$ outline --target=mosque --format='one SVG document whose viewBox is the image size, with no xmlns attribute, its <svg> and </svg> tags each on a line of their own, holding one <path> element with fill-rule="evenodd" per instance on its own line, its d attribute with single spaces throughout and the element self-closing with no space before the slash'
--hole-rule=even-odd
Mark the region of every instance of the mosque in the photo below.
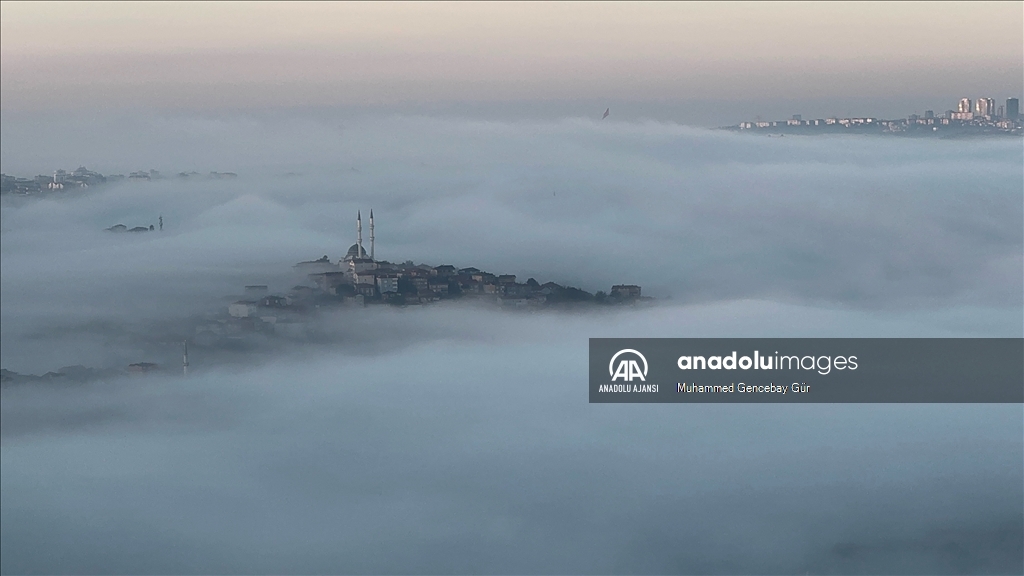
<svg viewBox="0 0 1024 576">
<path fill-rule="evenodd" d="M 376 269 L 376 263 L 374 249 L 374 220 L 372 208 L 369 217 L 369 230 L 370 250 L 368 255 L 363 245 L 362 236 L 362 230 L 361 211 L 357 212 L 357 242 L 350 247 L 345 256 L 339 263 L 339 268 L 346 269 L 353 273 L 361 272 Z"/>
<path fill-rule="evenodd" d="M 361 304 L 367 301 L 402 304 L 430 302 L 463 295 L 495 298 L 499 305 L 515 307 L 592 302 L 599 304 L 630 304 L 651 299 L 642 297 L 639 285 L 613 285 L 609 294 L 592 295 L 578 288 L 561 286 L 553 282 L 540 284 L 531 278 L 526 283 L 516 282 L 516 276 L 511 274 L 495 275 L 472 267 L 459 269 L 452 265 L 432 266 L 424 264 L 415 265 L 410 261 L 400 265 L 376 260 L 373 210 L 369 214 L 369 251 L 363 246 L 363 228 L 361 210 L 356 213 L 356 243 L 351 245 L 344 256 L 335 265 L 326 255 L 317 260 L 297 263 L 296 268 L 315 281 L 321 293 L 357 299 Z M 314 289 L 298 285 L 294 290 L 293 297 L 301 300 L 309 295 Z M 240 301 L 246 310 L 257 302 Z"/>
</svg>

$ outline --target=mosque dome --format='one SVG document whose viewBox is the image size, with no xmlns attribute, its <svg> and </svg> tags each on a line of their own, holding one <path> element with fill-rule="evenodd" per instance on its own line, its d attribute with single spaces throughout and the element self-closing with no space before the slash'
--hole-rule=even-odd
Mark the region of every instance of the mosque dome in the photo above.
<svg viewBox="0 0 1024 576">
<path fill-rule="evenodd" d="M 360 247 L 359 244 L 353 244 L 348 250 L 345 259 L 361 258 L 368 258 L 368 255 L 365 249 Z"/>
</svg>

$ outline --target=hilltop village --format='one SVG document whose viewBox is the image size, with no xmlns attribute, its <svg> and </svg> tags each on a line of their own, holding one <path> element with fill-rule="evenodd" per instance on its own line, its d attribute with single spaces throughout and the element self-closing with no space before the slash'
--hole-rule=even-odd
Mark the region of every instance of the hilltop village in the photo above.
<svg viewBox="0 0 1024 576">
<path fill-rule="evenodd" d="M 445 300 L 466 299 L 493 304 L 506 309 L 535 309 L 545 307 L 583 305 L 619 305 L 645 303 L 654 299 L 642 296 L 641 286 L 629 284 L 613 285 L 608 293 L 602 291 L 592 294 L 581 289 L 552 282 L 540 283 L 532 278 L 522 282 L 513 274 L 493 274 L 474 267 L 458 268 L 452 265 L 434 266 L 409 262 L 398 264 L 375 258 L 374 220 L 372 210 L 369 217 L 369 252 L 363 245 L 361 212 L 357 213 L 356 226 L 357 239 L 340 261 L 331 261 L 326 255 L 319 259 L 297 263 L 293 268 L 308 281 L 282 294 L 271 294 L 265 285 L 246 286 L 244 298 L 229 304 L 226 317 L 219 323 L 234 325 L 235 329 L 264 330 L 287 333 L 299 330 L 306 317 L 317 310 L 336 306 L 407 305 L 423 305 Z M 230 327 L 222 325 L 218 333 Z"/>
<path fill-rule="evenodd" d="M 275 348 L 283 341 L 301 343 L 329 340 L 331 321 L 321 322 L 325 314 L 353 307 L 426 305 L 449 300 L 467 301 L 513 310 L 572 309 L 650 304 L 654 298 L 642 296 L 641 286 L 630 284 L 613 285 L 609 292 L 599 291 L 593 294 L 579 288 L 548 282 L 542 284 L 531 278 L 522 283 L 513 274 L 493 274 L 474 267 L 458 268 L 452 265 L 398 264 L 376 259 L 373 214 L 369 219 L 369 252 L 363 246 L 361 212 L 356 217 L 356 241 L 339 261 L 331 261 L 328 256 L 295 264 L 293 268 L 302 283 L 283 293 L 271 293 L 267 285 L 246 285 L 241 299 L 232 298 L 226 308 L 167 323 L 161 326 L 128 327 L 122 337 L 128 338 L 143 350 L 145 359 L 119 368 L 92 368 L 81 366 L 68 366 L 40 376 L 21 374 L 4 369 L 0 373 L 0 386 L 39 383 L 77 383 L 143 374 L 189 374 L 189 349 L 195 347 L 205 365 L 217 357 L 221 361 Z M 113 232 L 137 231 L 122 224 L 106 229 Z M 181 364 L 167 358 L 176 352 L 181 354 Z M 138 231 L 152 231 L 154 227 L 138 227 Z"/>
</svg>

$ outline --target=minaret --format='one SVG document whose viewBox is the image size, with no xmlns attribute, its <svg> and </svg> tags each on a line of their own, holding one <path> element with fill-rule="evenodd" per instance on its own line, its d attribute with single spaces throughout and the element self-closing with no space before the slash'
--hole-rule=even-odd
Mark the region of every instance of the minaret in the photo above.
<svg viewBox="0 0 1024 576">
<path fill-rule="evenodd" d="M 371 248 L 370 253 L 370 259 L 374 261 L 374 225 L 373 212 L 371 208 L 369 219 L 369 228 Z"/>
<path fill-rule="evenodd" d="M 357 252 L 355 256 L 357 258 L 363 258 L 362 238 L 361 212 L 357 212 Z"/>
<path fill-rule="evenodd" d="M 183 341 L 183 375 L 186 379 L 188 376 L 188 371 L 189 365 L 188 356 L 187 341 Z"/>
</svg>

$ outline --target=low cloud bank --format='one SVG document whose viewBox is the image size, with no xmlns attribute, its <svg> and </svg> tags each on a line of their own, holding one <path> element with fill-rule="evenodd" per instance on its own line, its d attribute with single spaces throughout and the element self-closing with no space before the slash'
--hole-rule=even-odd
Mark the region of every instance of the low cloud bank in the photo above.
<svg viewBox="0 0 1024 576">
<path fill-rule="evenodd" d="M 40 373 L 73 363 L 106 368 L 140 360 L 178 361 L 182 319 L 223 307 L 249 283 L 284 291 L 299 282 L 290 265 L 326 254 L 337 260 L 355 240 L 354 213 L 374 208 L 379 258 L 455 264 L 602 291 L 614 283 L 637 283 L 660 302 L 655 307 L 576 314 L 551 311 L 513 314 L 467 306 L 348 309 L 325 318 L 326 339 L 222 364 L 197 355 L 194 378 L 149 377 L 2 389 L 0 567 L 4 573 L 584 573 L 1020 573 L 1024 428 L 1020 406 L 590 406 L 586 397 L 586 338 L 604 336 L 1021 336 L 1023 220 L 1019 140 L 952 141 L 869 138 L 757 138 L 663 124 L 598 122 L 496 123 L 404 117 L 327 119 L 143 118 L 73 127 L 58 141 L 4 118 L 3 172 L 21 175 L 81 164 L 107 173 L 146 169 L 238 172 L 232 181 L 127 183 L 41 199 L 4 199 L 0 216 L 0 359 L 7 370 Z M 153 225 L 162 214 L 165 231 L 113 235 L 109 225 Z"/>
<path fill-rule="evenodd" d="M 292 286 L 291 263 L 324 255 L 339 259 L 355 239 L 355 211 L 375 208 L 379 258 L 470 266 L 600 291 L 615 283 L 641 283 L 647 294 L 683 304 L 753 299 L 829 308 L 888 311 L 994 309 L 1019 317 L 1024 299 L 1024 223 L 1019 142 L 1011 139 L 949 141 L 859 137 L 768 138 L 694 129 L 671 124 L 598 122 L 578 119 L 512 123 L 406 117 L 298 118 L 185 118 L 137 116 L 115 123 L 102 118 L 73 122 L 61 138 L 33 133 L 17 117 L 3 124 L 3 170 L 23 174 L 81 164 L 109 173 L 154 167 L 164 172 L 230 170 L 242 175 L 231 181 L 129 183 L 37 201 L 4 200 L 2 215 L 2 296 L 4 341 L 108 319 L 151 321 L 218 307 L 245 284 L 269 284 L 278 291 Z M 119 235 L 102 232 L 107 226 L 156 224 L 161 215 L 167 225 L 162 233 Z M 4 363 L 18 361 L 5 350 Z"/>
<path fill-rule="evenodd" d="M 471 343 L 427 342 L 386 354 L 314 354 L 240 372 L 215 370 L 192 377 L 131 379 L 60 389 L 19 387 L 4 390 L 1 564 L 5 573 L 481 573 L 1012 573 L 1020 567 L 1023 432 L 1020 406 L 587 405 L 586 397 L 586 341 L 578 323 L 536 337 Z"/>
</svg>

